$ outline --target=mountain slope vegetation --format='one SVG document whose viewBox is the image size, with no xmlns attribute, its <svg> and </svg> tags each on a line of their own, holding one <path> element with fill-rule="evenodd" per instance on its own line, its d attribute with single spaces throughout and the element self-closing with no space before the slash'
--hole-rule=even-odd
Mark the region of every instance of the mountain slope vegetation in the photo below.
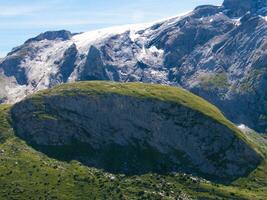
<svg viewBox="0 0 267 200">
<path fill-rule="evenodd" d="M 231 131 L 229 132 L 224 131 L 219 134 L 232 134 L 245 145 L 252 149 L 262 160 L 250 173 L 231 181 L 227 183 L 219 183 L 215 180 L 209 181 L 199 175 L 187 174 L 178 171 L 174 172 L 160 173 L 151 172 L 135 175 L 123 175 L 123 173 L 109 173 L 105 170 L 83 164 L 83 162 L 75 161 L 60 161 L 51 157 L 32 146 L 27 138 L 22 139 L 18 132 L 17 122 L 14 118 L 14 113 L 18 108 L 7 105 L 1 105 L 0 110 L 0 199 L 178 199 L 266 199 L 267 179 L 267 164 L 266 159 L 267 141 L 258 134 L 251 131 L 247 131 L 242 132 L 235 128 L 233 124 L 226 120 L 218 109 L 200 98 L 185 91 L 164 86 L 157 85 L 153 86 L 138 84 L 122 84 L 94 82 L 89 83 L 85 82 L 75 84 L 64 85 L 51 90 L 43 91 L 36 95 L 28 98 L 25 102 L 30 101 L 39 108 L 43 104 L 47 108 L 48 99 L 52 99 L 56 96 L 60 96 L 64 98 L 72 97 L 77 98 L 81 98 L 81 94 L 87 96 L 102 95 L 106 93 L 114 93 L 126 96 L 132 95 L 136 98 L 147 98 L 151 100 L 156 98 L 159 101 L 169 101 L 196 110 L 209 117 L 204 119 L 210 122 L 211 118 Z M 55 116 L 51 116 L 47 110 L 47 116 L 40 112 L 34 113 L 40 116 L 40 121 L 53 120 Z M 209 109 L 211 109 L 213 114 L 209 116 Z M 29 122 L 24 121 L 26 125 Z M 39 131 L 43 131 L 40 127 Z"/>
</svg>

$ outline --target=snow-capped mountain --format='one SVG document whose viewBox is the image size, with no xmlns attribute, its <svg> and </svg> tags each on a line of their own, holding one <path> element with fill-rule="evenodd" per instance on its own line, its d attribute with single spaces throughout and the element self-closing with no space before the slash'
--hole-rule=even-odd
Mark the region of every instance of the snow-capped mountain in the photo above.
<svg viewBox="0 0 267 200">
<path fill-rule="evenodd" d="M 20 100 L 26 96 L 42 89 L 48 88 L 62 83 L 86 80 L 108 80 L 124 82 L 144 82 L 165 84 L 183 87 L 207 99 L 222 109 L 228 117 L 236 123 L 244 124 L 263 132 L 267 127 L 267 38 L 267 0 L 225 0 L 222 6 L 215 6 L 207 5 L 198 7 L 190 13 L 153 23 L 136 25 L 129 25 L 109 28 L 77 34 L 73 34 L 66 30 L 43 33 L 36 37 L 28 40 L 22 45 L 14 49 L 5 58 L 0 61 L 0 101 L 12 103 Z"/>
</svg>

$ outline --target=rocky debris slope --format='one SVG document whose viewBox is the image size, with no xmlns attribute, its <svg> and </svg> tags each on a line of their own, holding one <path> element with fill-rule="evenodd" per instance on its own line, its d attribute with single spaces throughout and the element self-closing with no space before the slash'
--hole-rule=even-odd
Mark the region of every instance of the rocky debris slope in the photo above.
<svg viewBox="0 0 267 200">
<path fill-rule="evenodd" d="M 68 160 L 76 159 L 89 166 L 101 168 L 114 173 L 139 174 L 154 172 L 162 173 L 179 171 L 196 174 L 201 176 L 219 181 L 231 181 L 250 172 L 260 163 L 260 157 L 243 138 L 242 133 L 223 116 L 217 108 L 200 98 L 180 89 L 156 85 L 132 84 L 123 84 L 103 82 L 83 82 L 69 85 L 63 85 L 52 90 L 44 91 L 15 105 L 11 111 L 13 123 L 17 134 L 35 148 L 59 159 Z"/>
<path fill-rule="evenodd" d="M 10 52 L 7 57 L 0 61 L 0 71 L 5 80 L 1 86 L 0 97 L 2 102 L 17 102 L 27 95 L 62 83 L 86 80 L 108 80 L 124 82 L 140 82 L 165 84 L 183 87 L 207 99 L 219 107 L 233 122 L 247 125 L 263 133 L 267 127 L 266 80 L 267 53 L 266 52 L 267 42 L 266 38 L 267 28 L 266 14 L 267 10 L 266 0 L 225 0 L 222 6 L 213 6 L 209 5 L 201 6 L 184 16 L 180 16 L 150 24 L 134 25 L 110 28 L 78 34 L 72 34 L 66 31 L 47 32 L 27 41 L 26 43 Z"/>
</svg>

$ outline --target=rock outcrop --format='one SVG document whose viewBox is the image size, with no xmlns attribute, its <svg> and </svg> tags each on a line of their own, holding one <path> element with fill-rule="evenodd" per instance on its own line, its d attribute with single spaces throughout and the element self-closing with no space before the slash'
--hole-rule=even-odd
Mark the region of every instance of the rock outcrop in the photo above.
<svg viewBox="0 0 267 200">
<path fill-rule="evenodd" d="M 267 1 L 265 0 L 224 0 L 223 6 L 226 10 L 227 8 L 227 14 L 233 17 L 239 17 L 245 15 L 247 12 L 256 13 L 260 11 L 264 11 L 260 9 L 267 7 L 265 6 L 267 5 Z M 263 12 L 266 14 L 266 11 Z M 261 14 L 263 14 L 262 12 Z"/>
<path fill-rule="evenodd" d="M 256 152 L 245 142 L 241 138 L 237 129 L 224 119 L 216 118 L 222 114 L 203 100 L 182 90 L 173 88 L 154 85 L 132 84 L 127 85 L 103 82 L 90 82 L 63 86 L 27 99 L 15 105 L 11 110 L 13 124 L 18 135 L 34 147 L 50 155 L 60 159 L 69 160 L 76 159 L 89 166 L 101 168 L 114 173 L 139 174 L 154 172 L 162 173 L 180 171 L 200 175 L 206 178 L 214 179 L 220 182 L 233 180 L 248 173 L 256 167 L 260 160 Z M 216 117 L 212 117 L 203 113 L 210 112 Z M 194 106 L 186 106 L 187 103 Z"/>
<path fill-rule="evenodd" d="M 71 32 L 65 30 L 62 30 L 58 31 L 50 31 L 43 33 L 42 33 L 36 37 L 28 40 L 27 39 L 26 43 L 36 42 L 46 40 L 64 40 L 62 41 L 70 40 L 72 36 Z"/>
</svg>

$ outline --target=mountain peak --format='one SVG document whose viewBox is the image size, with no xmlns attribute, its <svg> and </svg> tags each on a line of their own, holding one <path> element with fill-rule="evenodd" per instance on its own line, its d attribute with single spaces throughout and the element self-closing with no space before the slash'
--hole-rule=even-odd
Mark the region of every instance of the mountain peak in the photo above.
<svg viewBox="0 0 267 200">
<path fill-rule="evenodd" d="M 228 12 L 227 14 L 233 17 L 239 17 L 247 13 L 247 12 L 251 12 L 254 13 L 261 9 L 267 5 L 267 0 L 224 0 L 223 5 L 224 8 L 228 10 Z"/>
<path fill-rule="evenodd" d="M 30 39 L 25 42 L 28 43 L 35 41 L 40 41 L 45 39 L 50 40 L 54 40 L 59 39 L 65 41 L 65 40 L 69 40 L 72 36 L 71 32 L 64 30 L 61 30 L 57 31 L 49 31 L 39 34 L 37 37 L 33 38 Z"/>
</svg>

